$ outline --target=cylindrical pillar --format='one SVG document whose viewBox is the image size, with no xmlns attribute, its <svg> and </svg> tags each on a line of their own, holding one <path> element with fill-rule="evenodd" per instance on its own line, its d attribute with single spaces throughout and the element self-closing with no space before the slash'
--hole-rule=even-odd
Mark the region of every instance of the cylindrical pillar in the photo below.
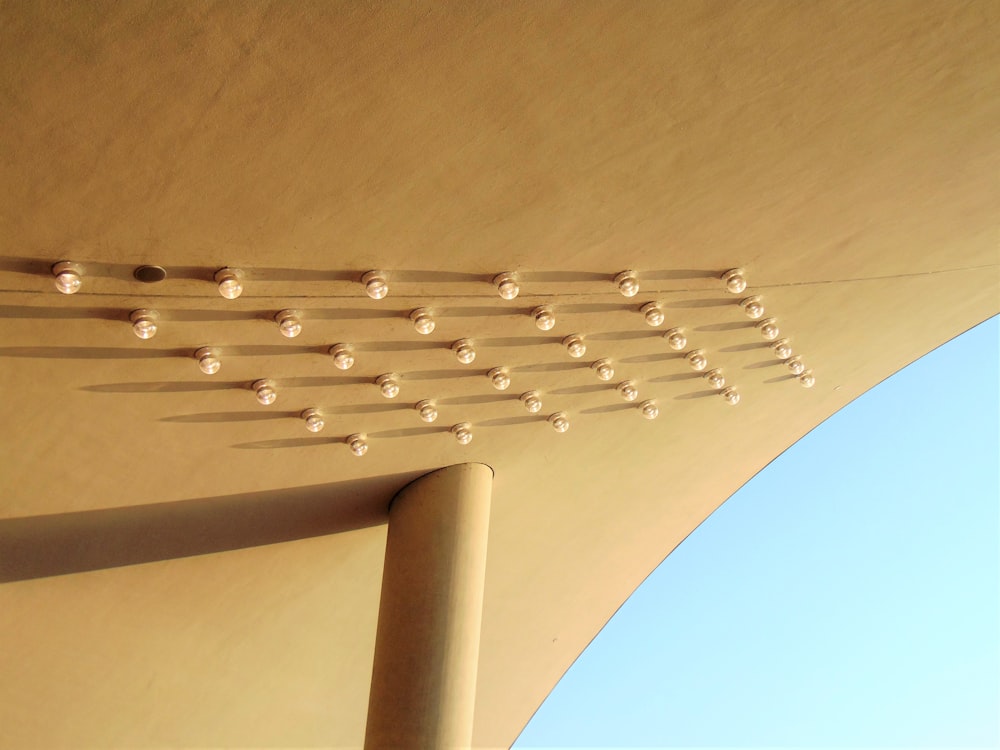
<svg viewBox="0 0 1000 750">
<path fill-rule="evenodd" d="M 388 533 L 367 724 L 365 747 L 369 750 L 469 747 L 471 743 L 493 471 L 485 464 L 463 464 L 440 469 L 418 479 L 400 491 L 390 506 Z"/>
</svg>

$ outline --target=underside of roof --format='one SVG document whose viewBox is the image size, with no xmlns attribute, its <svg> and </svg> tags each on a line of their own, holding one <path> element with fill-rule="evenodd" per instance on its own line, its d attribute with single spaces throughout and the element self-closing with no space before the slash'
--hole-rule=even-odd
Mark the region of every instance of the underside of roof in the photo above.
<svg viewBox="0 0 1000 750">
<path fill-rule="evenodd" d="M 68 3 L 0 1 L 0 441 L 0 746 L 358 746 L 363 742 L 389 501 L 408 481 L 439 467 L 475 460 L 495 469 L 475 721 L 476 747 L 508 747 L 564 671 L 641 581 L 696 526 L 769 461 L 826 418 L 895 371 L 999 310 L 997 217 L 1000 206 L 1000 6 L 993 2 L 659 3 Z M 79 263 L 80 291 L 59 295 L 51 268 L 59 260 Z M 219 295 L 215 272 L 239 268 L 244 292 L 232 301 Z M 816 383 L 807 389 L 772 345 L 784 339 Z M 133 336 L 133 310 L 155 310 L 156 336 Z M 302 323 L 299 336 L 283 338 L 274 316 L 287 309 Z M 381 270 L 389 294 L 373 300 L 360 279 Z M 717 368 L 740 399 L 732 405 L 704 374 Z M 144 284 L 132 275 L 138 265 L 163 266 L 165 280 Z M 503 300 L 493 278 L 513 271 L 520 294 Z M 194 354 L 207 346 L 222 368 L 204 375 Z M 339 370 L 329 350 L 347 343 L 355 365 Z M 626 298 L 614 278 L 631 269 L 640 291 Z M 387 400 L 374 380 L 394 373 L 400 395 Z M 748 287 L 734 295 L 721 276 L 741 268 Z M 426 307 L 435 328 L 418 334 L 410 313 Z M 323 431 L 308 432 L 301 412 L 312 407 L 323 416 Z M 540 331 L 532 311 L 550 305 L 556 326 Z M 262 406 L 251 386 L 265 379 L 278 399 Z M 469 338 L 477 357 L 463 365 L 452 347 Z M 665 321 L 649 326 L 641 306 L 656 302 Z M 432 400 L 439 418 L 425 423 L 414 406 Z M 587 353 L 573 358 L 563 340 L 579 334 Z M 532 414 L 519 397 L 534 389 L 544 408 Z M 345 439 L 362 433 L 369 450 L 356 457 Z M 450 428 L 466 421 L 474 438 L 463 446 Z M 640 398 L 626 402 L 616 386 L 632 379 Z M 563 411 L 571 428 L 560 434 L 547 418 Z M 674 349 L 663 333 L 677 327 L 687 342 Z M 751 320 L 744 301 L 755 296 L 765 313 Z M 605 358 L 615 373 L 604 381 L 592 365 Z M 503 367 L 511 385 L 496 389 L 492 369 Z M 659 416 L 644 420 L 639 404 L 654 400 Z M 687 355 L 698 349 L 708 366 L 696 371 Z M 760 324 L 772 319 L 780 332 L 769 341 Z"/>
</svg>

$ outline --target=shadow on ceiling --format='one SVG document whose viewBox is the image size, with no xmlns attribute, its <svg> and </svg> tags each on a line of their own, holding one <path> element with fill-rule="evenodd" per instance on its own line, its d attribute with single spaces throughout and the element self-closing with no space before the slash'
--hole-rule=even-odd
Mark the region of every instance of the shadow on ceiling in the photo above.
<svg viewBox="0 0 1000 750">
<path fill-rule="evenodd" d="M 266 421 L 295 418 L 300 417 L 301 411 L 278 411 L 276 412 L 217 412 L 177 415 L 159 418 L 161 422 L 178 423 L 220 423 Z"/>
<path fill-rule="evenodd" d="M 769 349 L 772 343 L 768 341 L 762 341 L 758 342 L 748 343 L 743 344 L 726 346 L 719 349 L 719 351 L 727 353 L 751 351 L 765 351 Z"/>
<path fill-rule="evenodd" d="M 318 485 L 143 505 L 0 520 L 0 583 L 18 581 L 125 566 L 221 552 L 340 533 L 387 523 L 389 503 L 398 491 L 421 473 L 415 472 Z"/>
<path fill-rule="evenodd" d="M 785 364 L 784 361 L 776 359 L 769 359 L 748 364 L 743 367 L 744 370 L 752 370 L 777 367 Z"/>
<path fill-rule="evenodd" d="M 637 408 L 638 404 L 632 403 L 621 403 L 583 409 L 579 412 L 582 414 L 604 414 L 625 411 L 630 409 Z"/>
<path fill-rule="evenodd" d="M 721 332 L 753 329 L 757 324 L 753 321 L 739 322 L 725 323 L 709 324 L 696 327 L 693 330 L 700 332 Z"/>
<path fill-rule="evenodd" d="M 688 392 L 674 396 L 674 400 L 686 400 L 706 398 L 719 395 L 721 391 L 715 390 L 703 390 L 701 391 Z"/>
<path fill-rule="evenodd" d="M 58 359 L 152 359 L 166 357 L 190 358 L 197 347 L 175 348 L 156 348 L 144 346 L 137 348 L 115 347 L 23 346 L 19 347 L 0 347 L 0 357 Z M 275 345 L 228 345 L 224 347 L 216 347 L 228 357 L 311 355 L 328 355 L 330 346 Z M 450 348 L 447 344 L 438 342 L 379 341 L 367 343 L 353 344 L 355 351 L 419 351 Z"/>
<path fill-rule="evenodd" d="M 256 280 L 290 282 L 313 281 L 342 281 L 359 282 L 366 269 L 332 269 L 324 270 L 246 266 L 236 263 L 247 279 Z M 439 270 L 383 269 L 390 281 L 420 283 L 492 282 L 494 272 L 484 274 Z M 515 271 L 521 281 L 545 283 L 559 283 L 611 281 L 617 272 L 549 271 Z M 64 258 L 47 258 L 0 256 L 0 271 L 45 276 L 51 273 L 52 264 Z M 669 281 L 704 279 L 719 279 L 721 271 L 706 269 L 652 269 L 639 271 L 639 277 L 646 280 Z M 134 282 L 135 264 L 113 263 L 77 259 L 89 276 L 101 276 Z M 166 266 L 167 278 L 213 281 L 218 266 Z"/>
</svg>

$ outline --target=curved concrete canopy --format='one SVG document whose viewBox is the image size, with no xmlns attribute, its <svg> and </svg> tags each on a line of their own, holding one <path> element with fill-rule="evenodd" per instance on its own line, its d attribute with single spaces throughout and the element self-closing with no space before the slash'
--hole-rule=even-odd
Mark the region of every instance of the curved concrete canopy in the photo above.
<svg viewBox="0 0 1000 750">
<path fill-rule="evenodd" d="M 910 361 L 998 311 L 999 6 L 989 2 L 474 4 L 68 4 L 46 1 L 0 5 L 0 357 L 4 381 L 0 525 L 0 723 L 4 746 L 359 746 L 363 737 L 389 498 L 410 479 L 461 460 L 485 462 L 496 470 L 475 723 L 477 746 L 507 747 L 565 669 L 634 588 L 691 530 L 767 462 L 833 412 Z M 808 391 L 776 359 L 718 276 L 737 266 L 818 378 Z M 743 397 L 731 408 L 662 339 L 667 326 L 680 326 Z M 661 407 L 659 419 L 647 422 L 612 390 L 626 376 Z M 49 266 L 62 259 L 83 264 L 83 289 L 72 297 L 55 292 Z M 246 290 L 237 301 L 220 298 L 211 277 L 223 265 L 244 269 Z M 161 330 L 147 342 L 131 335 L 128 312 L 156 308 Z M 389 297 L 369 300 L 358 280 L 369 268 L 387 271 Z M 303 333 L 286 341 L 271 318 L 283 308 L 301 311 Z M 505 269 L 519 272 L 521 296 L 502 301 L 490 279 Z M 355 368 L 339 372 L 325 351 L 339 341 L 355 345 Z M 216 376 L 202 375 L 192 354 L 216 346 L 224 365 Z M 624 268 L 637 270 L 641 291 L 627 300 L 610 280 Z M 401 374 L 399 399 L 383 400 L 372 380 L 386 371 Z M 162 264 L 169 278 L 146 286 L 130 275 L 137 264 Z M 438 327 L 427 337 L 414 332 L 408 314 L 431 307 Z M 587 359 L 571 359 L 559 342 L 570 332 L 586 336 Z M 459 365 L 449 346 L 466 336 L 478 347 L 474 364 Z M 272 378 L 279 400 L 260 407 L 248 385 Z M 423 424 L 411 406 L 424 397 L 438 400 L 439 422 Z M 539 332 L 528 311 L 552 303 L 557 327 Z M 529 387 L 541 391 L 546 409 L 531 416 L 516 398 Z M 324 412 L 325 431 L 309 434 L 298 414 L 310 406 Z M 661 301 L 668 322 L 650 329 L 637 308 Z M 494 365 L 510 368 L 510 390 L 492 390 L 485 374 Z M 617 377 L 605 384 L 588 367 L 599 356 L 613 359 Z M 356 459 L 342 441 L 354 431 L 369 435 L 369 452 Z M 473 443 L 460 446 L 446 428 L 460 420 L 473 423 Z M 572 428 L 557 435 L 544 416 L 567 411 Z"/>
</svg>

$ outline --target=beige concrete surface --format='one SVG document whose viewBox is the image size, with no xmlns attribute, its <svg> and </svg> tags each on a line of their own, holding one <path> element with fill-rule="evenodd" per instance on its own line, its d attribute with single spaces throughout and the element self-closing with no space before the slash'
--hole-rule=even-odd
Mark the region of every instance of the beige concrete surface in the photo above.
<svg viewBox="0 0 1000 750">
<path fill-rule="evenodd" d="M 475 461 L 495 468 L 473 740 L 476 747 L 508 746 L 567 667 L 645 576 L 713 510 L 769 461 L 835 411 L 922 354 L 999 311 L 1000 5 L 986 1 L 913 2 L 301 3 L 0 2 L 0 625 L 0 744 L 4 747 L 359 747 L 363 742 L 390 499 L 409 481 L 442 466 Z M 809 391 L 788 376 L 717 276 L 737 266 L 818 378 Z M 742 402 L 729 408 L 663 339 L 662 329 L 676 324 L 740 390 Z M 627 377 L 661 406 L 658 420 L 645 421 L 612 388 Z M 62 259 L 84 265 L 83 288 L 73 297 L 55 292 L 49 268 Z M 224 265 L 246 270 L 246 290 L 238 300 L 222 299 L 211 278 Z M 132 336 L 127 314 L 140 306 L 160 312 L 160 331 L 147 342 Z M 387 271 L 390 296 L 369 300 L 358 280 L 370 268 Z M 520 273 L 521 296 L 502 301 L 489 280 L 506 269 Z M 303 334 L 285 340 L 272 319 L 282 308 L 302 311 Z M 334 368 L 326 349 L 338 341 L 354 344 L 358 362 L 347 372 Z M 191 355 L 203 345 L 219 348 L 222 370 L 206 377 Z M 626 300 L 610 281 L 625 268 L 637 270 L 642 291 Z M 433 309 L 438 327 L 421 337 L 407 318 L 420 305 Z M 165 266 L 167 280 L 144 286 L 130 275 L 143 262 Z M 383 399 L 372 380 L 386 371 L 401 374 L 399 398 Z M 541 333 L 528 313 L 545 302 L 556 307 L 557 326 Z M 658 330 L 645 325 L 638 306 L 660 300 L 668 319 Z M 572 360 L 558 342 L 569 333 L 585 334 L 587 358 Z M 449 347 L 463 336 L 475 340 L 477 359 L 460 366 Z M 261 407 L 248 385 L 272 378 L 279 400 Z M 603 384 L 588 367 L 599 356 L 613 359 L 617 377 Z M 510 368 L 511 388 L 496 392 L 485 376 L 494 365 Z M 541 391 L 545 409 L 529 415 L 516 398 L 529 388 Z M 436 399 L 441 417 L 426 425 L 412 408 L 421 399 Z M 313 435 L 298 415 L 308 407 L 322 410 L 327 427 Z M 472 422 L 473 443 L 460 446 L 447 429 L 459 421 Z M 544 419 L 558 409 L 570 415 L 570 431 L 557 435 Z M 371 449 L 357 459 L 342 439 L 366 432 Z"/>
</svg>

